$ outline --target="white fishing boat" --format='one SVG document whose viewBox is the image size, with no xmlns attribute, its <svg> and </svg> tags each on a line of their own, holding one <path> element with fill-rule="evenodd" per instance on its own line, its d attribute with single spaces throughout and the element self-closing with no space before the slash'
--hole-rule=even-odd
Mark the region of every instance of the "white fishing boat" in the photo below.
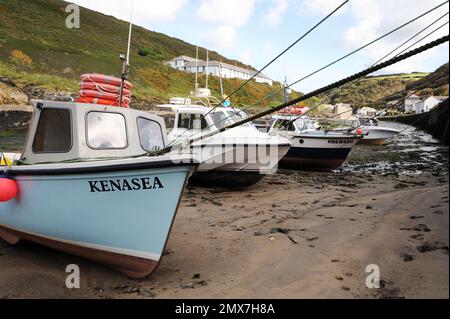
<svg viewBox="0 0 450 319">
<path fill-rule="evenodd" d="M 222 132 L 212 136 L 208 136 L 212 133 L 246 118 L 246 114 L 234 108 L 216 107 L 212 108 L 204 105 L 190 104 L 192 105 L 167 105 L 162 107 L 172 107 L 175 116 L 174 127 L 168 136 L 171 143 L 179 143 L 194 138 L 204 137 L 194 143 L 190 146 L 201 160 L 201 164 L 190 179 L 190 183 L 212 186 L 248 186 L 256 183 L 266 175 L 276 172 L 279 160 L 286 154 L 291 146 L 290 142 L 282 137 L 269 136 L 268 134 L 260 132 L 250 123 L 245 124 Z"/>
<path fill-rule="evenodd" d="M 20 156 L 16 154 L 2 155 L 2 160 L 0 185 L 0 237 L 13 245 L 24 239 L 105 264 L 132 277 L 142 277 L 154 271 L 161 259 L 186 180 L 195 168 L 191 156 L 168 154 L 160 156 L 151 156 L 147 153 L 164 147 L 168 142 L 163 118 L 145 112 L 119 107 L 70 102 L 34 101 L 35 110 L 23 152 Z"/>
<path fill-rule="evenodd" d="M 292 142 L 292 147 L 280 162 L 280 166 L 293 169 L 308 170 L 332 170 L 341 166 L 346 160 L 348 155 L 361 136 L 353 133 L 326 131 L 318 130 L 313 121 L 307 116 L 286 114 L 284 115 L 273 115 L 272 122 L 269 130 L 269 134 L 288 138 Z"/>
<path fill-rule="evenodd" d="M 401 132 L 399 130 L 387 127 L 380 126 L 376 118 L 362 117 L 358 117 L 350 123 L 350 127 L 346 128 L 334 129 L 335 132 L 355 132 L 359 129 L 362 135 L 362 137 L 359 141 L 360 144 L 375 145 L 382 145 L 386 143 L 390 139 Z"/>
<path fill-rule="evenodd" d="M 362 129 L 363 138 L 358 142 L 362 144 L 378 145 L 382 145 L 386 143 L 390 139 L 396 135 L 400 133 L 400 130 L 382 126 L 380 126 L 377 119 L 373 118 L 369 118 L 359 117 L 357 121 L 354 124 Z"/>
</svg>

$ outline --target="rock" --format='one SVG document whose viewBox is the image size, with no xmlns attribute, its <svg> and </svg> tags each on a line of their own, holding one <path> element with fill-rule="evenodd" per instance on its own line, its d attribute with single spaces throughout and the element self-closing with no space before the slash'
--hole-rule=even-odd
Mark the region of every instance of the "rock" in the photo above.
<svg viewBox="0 0 450 319">
<path fill-rule="evenodd" d="M 410 238 L 417 240 L 422 240 L 424 239 L 424 235 L 422 234 L 413 234 L 415 235 L 410 235 Z"/>
<path fill-rule="evenodd" d="M 0 82 L 0 104 L 7 105 L 24 105 L 28 104 L 28 97 L 22 91 L 15 87 L 12 87 L 2 82 Z"/>
<path fill-rule="evenodd" d="M 417 250 L 422 253 L 438 250 L 443 250 L 448 252 L 449 248 L 445 243 L 439 242 L 429 243 L 431 242 L 426 242 L 419 246 L 417 246 Z"/>
<path fill-rule="evenodd" d="M 198 273 L 197 273 L 193 275 L 192 278 L 193 279 L 198 279 L 202 276 Z"/>
<path fill-rule="evenodd" d="M 423 224 L 419 224 L 413 228 L 413 230 L 418 231 L 428 232 L 432 231 L 426 226 L 428 225 Z"/>
<path fill-rule="evenodd" d="M 335 276 L 335 279 L 341 281 L 345 280 L 344 279 L 343 277 L 339 276 Z"/>
<path fill-rule="evenodd" d="M 341 289 L 346 291 L 350 291 L 350 288 L 346 286 L 341 286 Z"/>
<path fill-rule="evenodd" d="M 374 208 L 370 205 L 368 205 L 367 204 L 366 209 L 372 209 Z"/>
<path fill-rule="evenodd" d="M 405 262 L 409 262 L 413 260 L 414 260 L 414 256 L 411 255 L 406 253 L 404 253 L 400 255 L 403 259 Z"/>
<path fill-rule="evenodd" d="M 425 217 L 423 216 L 410 216 L 409 218 L 413 220 L 417 219 L 421 219 Z"/>
<path fill-rule="evenodd" d="M 320 239 L 317 237 L 313 237 L 311 238 L 310 238 L 305 239 L 309 242 L 311 242 Z"/>
<path fill-rule="evenodd" d="M 206 286 L 208 285 L 207 281 L 203 280 L 200 281 L 196 282 L 195 281 L 195 285 Z"/>
<path fill-rule="evenodd" d="M 194 289 L 195 287 L 194 283 L 187 283 L 185 284 L 184 284 L 180 287 L 183 289 Z"/>
<path fill-rule="evenodd" d="M 287 234 L 291 231 L 289 229 L 283 228 L 271 228 L 270 233 L 278 233 L 276 232 L 280 233 Z"/>
</svg>

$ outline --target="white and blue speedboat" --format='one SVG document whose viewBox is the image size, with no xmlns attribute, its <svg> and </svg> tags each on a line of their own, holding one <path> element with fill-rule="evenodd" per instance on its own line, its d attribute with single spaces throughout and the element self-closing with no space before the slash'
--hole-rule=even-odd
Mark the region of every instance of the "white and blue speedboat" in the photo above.
<svg viewBox="0 0 450 319">
<path fill-rule="evenodd" d="M 326 171 L 335 169 L 339 167 L 344 163 L 353 147 L 361 137 L 361 135 L 345 132 L 323 131 L 318 129 L 311 119 L 307 116 L 302 116 L 286 114 L 287 115 L 274 115 L 269 130 L 269 134 L 286 137 L 292 144 L 292 146 L 280 162 L 280 167 L 303 170 L 313 170 Z"/>
<path fill-rule="evenodd" d="M 196 166 L 190 155 L 173 155 L 149 156 L 149 152 L 163 148 L 168 142 L 163 118 L 145 112 L 119 107 L 69 102 L 36 101 L 34 114 L 24 149 L 18 161 L 3 160 L 4 165 L 0 167 L 0 175 L 16 184 L 18 191 L 14 198 L 0 203 L 0 237 L 13 245 L 24 239 L 105 264 L 132 277 L 142 277 L 154 271 L 161 259 L 186 181 Z"/>
</svg>

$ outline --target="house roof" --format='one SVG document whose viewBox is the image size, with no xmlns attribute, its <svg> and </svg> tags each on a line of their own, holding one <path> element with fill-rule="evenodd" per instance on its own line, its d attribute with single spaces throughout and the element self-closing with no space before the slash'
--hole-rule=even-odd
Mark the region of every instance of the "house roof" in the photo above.
<svg viewBox="0 0 450 319">
<path fill-rule="evenodd" d="M 191 57 L 183 55 L 177 57 L 171 60 L 174 60 L 172 61 L 177 60 L 182 60 L 190 62 L 201 61 Z"/>
<path fill-rule="evenodd" d="M 216 61 L 209 61 L 208 65 L 211 66 L 215 66 L 225 68 L 239 72 L 241 72 L 247 74 L 254 75 L 256 72 L 252 70 L 222 62 Z M 189 61 L 186 63 L 186 67 L 193 67 L 197 66 L 199 67 L 203 67 L 207 65 L 207 62 L 203 60 L 197 60 L 193 58 L 191 58 L 187 56 L 181 56 L 174 59 L 172 60 L 182 60 Z M 266 79 L 269 80 L 273 80 L 270 78 L 263 73 L 259 73 L 257 77 Z"/>
</svg>

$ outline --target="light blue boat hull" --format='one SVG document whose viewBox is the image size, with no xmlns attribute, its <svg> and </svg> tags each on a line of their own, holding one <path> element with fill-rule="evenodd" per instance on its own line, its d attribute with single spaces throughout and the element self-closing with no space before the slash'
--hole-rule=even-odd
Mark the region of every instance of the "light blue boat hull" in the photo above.
<svg viewBox="0 0 450 319">
<path fill-rule="evenodd" d="M 100 173 L 78 174 L 69 175 L 15 176 L 19 189 L 19 195 L 14 199 L 5 203 L 0 203 L 0 236 L 12 243 L 22 238 L 30 240 L 55 248 L 105 263 L 133 277 L 142 277 L 152 272 L 159 263 L 172 225 L 186 180 L 193 168 L 192 166 L 176 166 L 167 168 L 158 168 Z M 111 186 L 110 180 L 120 184 L 119 188 Z M 123 185 L 125 179 L 129 186 Z M 140 183 L 141 188 L 136 187 Z"/>
</svg>

